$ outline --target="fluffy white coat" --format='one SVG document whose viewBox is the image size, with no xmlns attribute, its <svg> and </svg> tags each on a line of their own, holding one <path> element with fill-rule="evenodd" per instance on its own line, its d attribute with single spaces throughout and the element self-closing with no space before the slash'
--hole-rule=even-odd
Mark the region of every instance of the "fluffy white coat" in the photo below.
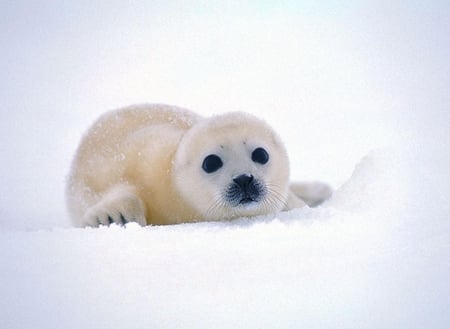
<svg viewBox="0 0 450 329">
<path fill-rule="evenodd" d="M 209 220 L 225 220 L 239 217 L 261 215 L 304 206 L 305 202 L 315 204 L 324 200 L 331 194 L 327 185 L 318 183 L 289 185 L 289 163 L 286 151 L 278 135 L 265 122 L 249 114 L 235 112 L 208 118 L 204 118 L 188 110 L 173 106 L 155 104 L 135 106 L 108 112 L 98 119 L 83 138 L 76 153 L 68 179 L 66 195 L 69 213 L 76 226 L 94 226 L 135 221 L 141 224 L 170 224 Z M 236 177 L 243 174 L 250 175 L 262 186 L 264 194 L 258 202 L 235 206 L 225 200 L 224 193 Z M 207 173 L 202 168 L 202 163 L 209 154 L 215 154 L 222 160 L 223 166 L 215 172 Z M 263 148 L 268 152 L 269 161 L 263 164 L 252 161 L 252 152 L 257 148 Z"/>
</svg>

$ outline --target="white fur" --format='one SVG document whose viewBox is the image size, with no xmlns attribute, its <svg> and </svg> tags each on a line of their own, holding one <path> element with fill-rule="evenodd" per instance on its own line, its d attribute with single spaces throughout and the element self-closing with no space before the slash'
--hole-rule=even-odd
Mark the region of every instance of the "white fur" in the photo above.
<svg viewBox="0 0 450 329">
<path fill-rule="evenodd" d="M 289 163 L 285 148 L 277 134 L 263 121 L 245 113 L 230 113 L 209 118 L 203 118 L 188 110 L 166 105 L 142 105 L 109 112 L 99 118 L 83 138 L 74 159 L 67 186 L 67 201 L 69 213 L 76 226 L 94 226 L 135 221 L 141 224 L 169 224 L 207 220 L 224 220 L 238 217 L 261 215 L 304 206 L 305 202 L 289 189 Z M 251 175 L 266 187 L 267 192 L 261 202 L 254 202 L 245 206 L 234 207 L 224 201 L 223 194 L 234 178 L 242 174 Z M 209 174 L 202 170 L 202 162 L 209 154 L 216 154 L 223 160 L 223 168 Z M 257 147 L 262 147 L 270 154 L 269 162 L 263 165 L 253 162 L 250 155 Z M 324 200 L 319 198 L 315 198 L 313 203 Z M 301 195 L 309 202 L 308 195 Z"/>
</svg>

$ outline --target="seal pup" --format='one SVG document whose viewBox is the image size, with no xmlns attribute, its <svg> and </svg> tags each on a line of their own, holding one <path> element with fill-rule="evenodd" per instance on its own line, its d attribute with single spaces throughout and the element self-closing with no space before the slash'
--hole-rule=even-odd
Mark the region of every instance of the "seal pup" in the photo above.
<svg viewBox="0 0 450 329">
<path fill-rule="evenodd" d="M 313 187 L 303 184 L 289 185 L 289 162 L 286 150 L 278 135 L 267 123 L 249 114 L 236 112 L 204 118 L 188 110 L 171 105 L 151 104 L 134 106 L 108 112 L 100 117 L 83 137 L 73 160 L 67 182 L 66 193 L 68 212 L 74 224 L 79 227 L 106 225 L 113 223 L 122 224 L 133 221 L 142 225 L 153 224 L 172 224 L 189 222 L 226 220 L 274 213 L 304 206 L 306 201 L 311 205 L 321 202 L 332 193 L 326 185 L 316 182 Z M 321 194 L 308 199 L 308 190 L 317 190 L 318 186 L 324 189 Z"/>
</svg>

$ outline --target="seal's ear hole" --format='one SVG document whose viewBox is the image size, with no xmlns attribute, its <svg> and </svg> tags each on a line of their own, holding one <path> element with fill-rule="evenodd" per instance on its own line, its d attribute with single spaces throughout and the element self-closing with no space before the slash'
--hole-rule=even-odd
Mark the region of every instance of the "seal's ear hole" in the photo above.
<svg viewBox="0 0 450 329">
<path fill-rule="evenodd" d="M 256 148 L 252 153 L 252 161 L 253 161 L 260 164 L 266 164 L 269 160 L 269 155 L 265 149 L 260 147 L 258 148 Z"/>
<path fill-rule="evenodd" d="M 220 157 L 214 154 L 210 154 L 212 155 L 208 155 L 204 160 L 202 165 L 202 169 L 207 173 L 212 173 L 216 171 L 222 167 L 223 165 L 223 163 Z"/>
</svg>

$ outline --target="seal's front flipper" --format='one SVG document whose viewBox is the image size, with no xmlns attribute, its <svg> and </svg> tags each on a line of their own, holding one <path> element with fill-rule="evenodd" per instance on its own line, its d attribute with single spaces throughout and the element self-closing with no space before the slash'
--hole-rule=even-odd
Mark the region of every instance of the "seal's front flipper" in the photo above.
<svg viewBox="0 0 450 329">
<path fill-rule="evenodd" d="M 119 225 L 123 225 L 129 222 L 136 222 L 143 226 L 146 226 L 145 211 L 145 207 L 141 199 L 137 195 L 132 192 L 130 188 L 122 186 L 117 186 L 109 191 L 101 198 L 99 202 L 88 208 L 82 219 L 84 225 L 96 227 L 100 225 L 107 225 L 115 223 Z"/>
</svg>

